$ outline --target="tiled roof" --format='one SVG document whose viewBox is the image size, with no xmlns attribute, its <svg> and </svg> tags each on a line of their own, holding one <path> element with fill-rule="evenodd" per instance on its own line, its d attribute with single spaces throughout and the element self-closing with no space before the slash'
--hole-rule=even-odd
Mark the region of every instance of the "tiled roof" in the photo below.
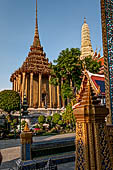
<svg viewBox="0 0 113 170">
<path fill-rule="evenodd" d="M 104 63 L 104 57 L 102 57 L 98 59 L 97 62 L 101 61 L 101 64 L 103 67 Z"/>
<path fill-rule="evenodd" d="M 90 77 L 97 89 L 98 89 L 100 85 L 100 90 L 101 94 L 105 94 L 105 78 L 104 77 L 100 77 L 98 74 L 98 76 L 94 76 L 94 75 Z"/>
</svg>

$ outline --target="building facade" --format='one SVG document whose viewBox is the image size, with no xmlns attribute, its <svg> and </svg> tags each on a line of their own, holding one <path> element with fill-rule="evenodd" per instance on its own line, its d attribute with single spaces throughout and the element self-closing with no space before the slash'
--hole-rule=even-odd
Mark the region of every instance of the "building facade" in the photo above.
<svg viewBox="0 0 113 170">
<path fill-rule="evenodd" d="M 23 100 L 24 94 L 26 95 L 29 107 L 32 108 L 42 108 L 46 107 L 51 108 L 59 108 L 60 106 L 60 94 L 59 86 L 56 87 L 50 84 L 49 83 L 49 82 L 51 78 L 50 67 L 49 69 L 50 63 L 48 62 L 48 58 L 46 58 L 46 55 L 40 42 L 38 29 L 37 14 L 37 0 L 36 1 L 36 19 L 35 32 L 33 44 L 30 48 L 30 53 L 29 51 L 28 56 L 23 63 L 22 66 L 11 75 L 10 80 L 11 81 L 13 85 L 12 89 L 15 91 L 19 92 L 23 103 Z"/>
</svg>

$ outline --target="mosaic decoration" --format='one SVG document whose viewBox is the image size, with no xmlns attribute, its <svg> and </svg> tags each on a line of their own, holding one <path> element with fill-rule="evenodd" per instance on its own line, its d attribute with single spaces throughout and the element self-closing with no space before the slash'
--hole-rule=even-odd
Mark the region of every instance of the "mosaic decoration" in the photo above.
<svg viewBox="0 0 113 170">
<path fill-rule="evenodd" d="M 78 123 L 77 121 L 77 138 L 78 136 L 77 145 L 77 149 L 78 159 L 77 160 L 78 170 L 82 169 L 83 170 L 84 170 L 84 149 L 83 151 L 84 147 L 83 140 L 82 141 L 83 135 L 83 127 L 82 123 Z"/>
<path fill-rule="evenodd" d="M 108 52 L 107 50 L 108 56 L 108 66 L 109 74 L 109 78 L 110 86 L 109 84 L 110 92 L 110 99 L 111 103 L 110 101 L 111 107 L 112 123 L 113 125 L 113 0 L 104 0 L 105 8 L 105 20 L 106 26 L 107 42 L 107 48 Z"/>
<path fill-rule="evenodd" d="M 110 155 L 108 146 L 107 142 L 108 143 L 106 139 L 105 130 L 106 132 L 105 128 L 105 124 L 99 124 L 99 134 L 100 138 L 99 142 L 100 140 L 100 145 L 102 160 L 102 169 L 107 169 L 112 170 L 111 165 L 110 159 Z"/>
</svg>

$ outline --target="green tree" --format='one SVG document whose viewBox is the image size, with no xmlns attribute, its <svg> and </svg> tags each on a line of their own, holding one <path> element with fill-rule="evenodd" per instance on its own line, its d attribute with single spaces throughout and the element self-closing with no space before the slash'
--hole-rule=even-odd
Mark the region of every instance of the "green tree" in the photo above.
<svg viewBox="0 0 113 170">
<path fill-rule="evenodd" d="M 41 115 L 38 117 L 38 123 L 41 124 L 45 123 L 45 116 Z"/>
<path fill-rule="evenodd" d="M 20 107 L 20 97 L 18 93 L 12 90 L 3 90 L 5 91 L 1 91 L 0 94 L 0 109 L 2 109 L 7 112 L 10 113 L 12 111 L 18 111 Z"/>
<path fill-rule="evenodd" d="M 50 67 L 52 71 L 51 72 L 52 77 L 51 78 L 50 83 L 56 85 L 56 86 L 59 85 L 61 90 L 61 94 L 64 100 L 67 98 L 72 99 L 74 96 L 74 92 L 75 90 L 79 90 L 81 84 L 82 76 L 84 69 L 84 67 L 88 70 L 93 73 L 98 73 L 99 69 L 101 66 L 101 62 L 98 63 L 95 59 L 94 61 L 91 56 L 87 57 L 83 60 L 81 62 L 80 57 L 80 49 L 78 48 L 73 48 L 69 49 L 67 48 L 66 50 L 62 50 L 59 55 L 57 60 L 54 60 L 54 64 L 52 65 L 51 63 Z M 61 80 L 63 80 L 63 83 L 61 83 Z M 72 85 L 71 87 L 70 83 L 71 81 Z"/>
<path fill-rule="evenodd" d="M 69 103 L 66 108 L 66 109 L 62 115 L 62 119 L 64 123 L 66 126 L 67 127 L 71 129 L 75 129 L 75 117 L 73 113 L 72 105 L 73 104 Z"/>
<path fill-rule="evenodd" d="M 56 113 L 52 115 L 54 116 L 53 117 L 52 121 L 55 125 L 58 124 L 58 123 L 61 118 L 60 114 Z"/>
<path fill-rule="evenodd" d="M 61 86 L 61 92 L 62 96 L 64 99 L 68 98 L 72 98 L 73 96 L 73 88 L 70 87 L 70 82 L 72 82 L 74 87 L 78 88 L 80 86 L 81 80 L 80 75 L 81 77 L 81 67 L 80 54 L 80 50 L 77 48 L 73 48 L 69 49 L 67 48 L 66 50 L 62 50 L 57 60 L 54 60 L 55 65 L 50 64 L 52 65 L 50 66 L 52 70 L 51 72 L 52 76 L 52 77 L 50 81 L 51 84 L 57 85 Z M 62 86 L 61 83 L 61 79 L 63 79 L 63 81 Z"/>
<path fill-rule="evenodd" d="M 94 73 L 98 73 L 99 71 L 100 66 L 101 68 L 101 62 L 102 61 L 98 62 L 95 60 L 93 60 L 91 56 L 87 57 L 82 61 L 84 63 L 85 67 L 89 72 Z"/>
</svg>

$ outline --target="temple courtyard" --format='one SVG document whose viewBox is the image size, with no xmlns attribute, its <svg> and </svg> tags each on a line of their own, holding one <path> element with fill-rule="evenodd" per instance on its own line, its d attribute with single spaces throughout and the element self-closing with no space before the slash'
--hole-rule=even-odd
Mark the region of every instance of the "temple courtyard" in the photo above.
<svg viewBox="0 0 113 170">
<path fill-rule="evenodd" d="M 15 163 L 20 157 L 20 148 L 21 144 L 20 143 L 20 139 L 13 139 L 9 140 L 0 140 L 1 150 L 1 152 L 3 156 L 3 160 L 1 168 L 5 170 L 5 169 L 15 167 Z M 50 136 L 45 136 L 37 137 L 33 137 L 33 142 L 39 142 L 48 141 L 48 144 L 50 140 L 66 139 L 64 140 L 71 138 L 75 138 L 75 133 L 71 133 L 67 134 L 60 135 Z M 66 167 L 70 170 L 74 169 L 74 165 L 75 163 L 74 161 L 72 162 L 68 162 L 63 164 L 59 164 L 58 167 L 59 170 L 61 170 L 65 167 L 66 169 Z"/>
</svg>

